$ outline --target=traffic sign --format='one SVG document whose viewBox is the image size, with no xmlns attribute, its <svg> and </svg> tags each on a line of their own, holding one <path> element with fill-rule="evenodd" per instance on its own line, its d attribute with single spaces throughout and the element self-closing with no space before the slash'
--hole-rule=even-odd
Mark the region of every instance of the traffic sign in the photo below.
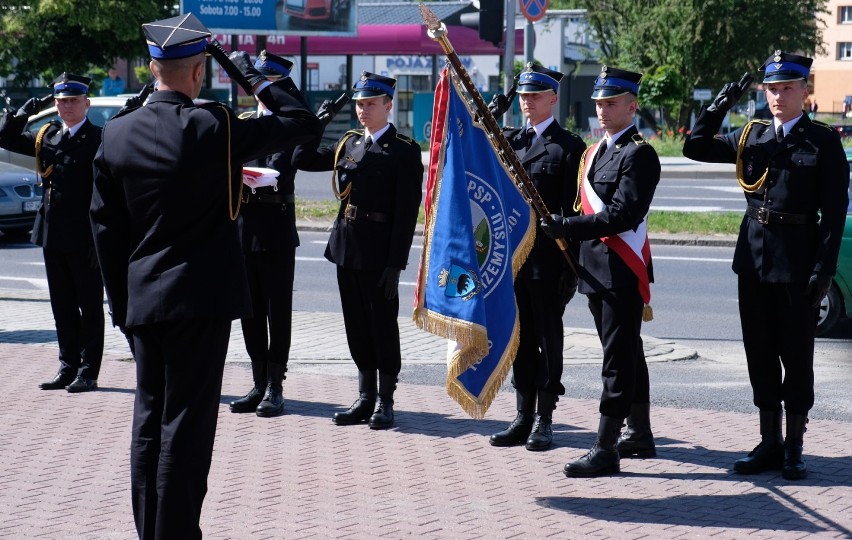
<svg viewBox="0 0 852 540">
<path fill-rule="evenodd" d="M 549 0 L 519 0 L 520 8 L 524 16 L 528 21 L 533 22 L 541 20 L 545 15 L 549 4 Z"/>
<path fill-rule="evenodd" d="M 697 101 L 706 101 L 712 99 L 712 91 L 709 89 L 702 89 L 696 88 L 694 90 L 693 99 Z"/>
</svg>

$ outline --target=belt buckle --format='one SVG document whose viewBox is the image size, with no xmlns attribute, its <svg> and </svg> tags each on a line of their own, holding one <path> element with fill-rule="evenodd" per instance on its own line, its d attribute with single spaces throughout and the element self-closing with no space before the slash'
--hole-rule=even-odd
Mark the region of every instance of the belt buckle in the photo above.
<svg viewBox="0 0 852 540">
<path fill-rule="evenodd" d="M 757 209 L 757 220 L 759 224 L 765 225 L 769 223 L 769 211 L 766 207 L 761 207 Z"/>
<path fill-rule="evenodd" d="M 344 211 L 344 218 L 350 221 L 356 219 L 357 207 L 353 205 L 347 205 Z"/>
</svg>

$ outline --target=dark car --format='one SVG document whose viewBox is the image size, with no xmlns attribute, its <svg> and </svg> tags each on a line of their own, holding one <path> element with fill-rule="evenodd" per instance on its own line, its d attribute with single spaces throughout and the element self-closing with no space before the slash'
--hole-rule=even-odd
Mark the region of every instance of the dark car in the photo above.
<svg viewBox="0 0 852 540">
<path fill-rule="evenodd" d="M 830 289 L 820 306 L 818 323 L 816 332 L 817 336 L 822 336 L 831 332 L 841 318 L 846 317 L 852 317 L 852 216 L 852 196 L 850 201 L 838 259 L 837 271 Z M 852 149 L 846 149 L 847 160 L 852 167 Z M 852 180 L 852 172 L 850 172 L 850 180 Z"/>
<path fill-rule="evenodd" d="M 0 232 L 8 236 L 16 236 L 22 239 L 29 233 L 33 226 L 42 195 L 42 188 L 37 183 L 37 175 L 31 170 L 8 163 L 0 162 Z"/>
</svg>

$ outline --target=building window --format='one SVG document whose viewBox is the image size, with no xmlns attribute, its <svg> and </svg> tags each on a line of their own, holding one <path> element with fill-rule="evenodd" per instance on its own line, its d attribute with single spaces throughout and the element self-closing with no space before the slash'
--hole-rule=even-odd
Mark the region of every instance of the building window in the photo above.
<svg viewBox="0 0 852 540">
<path fill-rule="evenodd" d="M 838 45 L 838 60 L 845 61 L 852 61 L 852 42 L 839 42 Z"/>
<path fill-rule="evenodd" d="M 839 24 L 852 24 L 852 6 L 840 6 L 838 10 L 839 20 Z"/>
</svg>

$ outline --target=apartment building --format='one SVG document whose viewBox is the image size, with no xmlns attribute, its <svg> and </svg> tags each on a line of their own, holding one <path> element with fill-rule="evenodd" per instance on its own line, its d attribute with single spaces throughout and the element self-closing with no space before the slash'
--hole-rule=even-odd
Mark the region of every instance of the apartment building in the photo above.
<svg viewBox="0 0 852 540">
<path fill-rule="evenodd" d="M 823 38 L 826 54 L 815 56 L 812 71 L 814 89 L 810 99 L 818 104 L 819 113 L 835 113 L 839 115 L 844 111 L 852 111 L 852 0 L 828 0 L 826 7 L 829 13 L 821 14 L 821 19 L 825 24 Z M 852 121 L 852 113 L 846 117 Z"/>
</svg>

